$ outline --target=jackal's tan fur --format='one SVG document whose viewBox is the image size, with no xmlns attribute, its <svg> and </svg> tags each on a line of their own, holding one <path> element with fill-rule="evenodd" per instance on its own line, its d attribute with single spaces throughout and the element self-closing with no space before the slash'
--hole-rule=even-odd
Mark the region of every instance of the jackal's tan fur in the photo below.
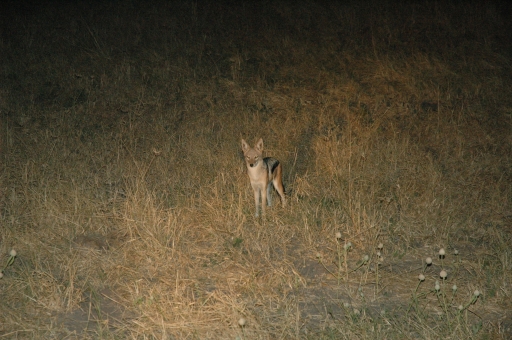
<svg viewBox="0 0 512 340">
<path fill-rule="evenodd" d="M 272 185 L 279 194 L 281 198 L 282 205 L 285 206 L 286 202 L 282 178 L 282 167 L 280 163 L 277 159 L 269 157 L 264 158 L 262 157 L 263 145 L 263 140 L 260 138 L 254 147 L 252 149 L 243 138 L 242 141 L 242 147 L 247 167 L 251 185 L 254 191 L 254 196 L 256 208 L 255 216 L 258 217 L 260 208 L 260 196 L 261 198 L 261 209 L 263 216 L 265 213 L 265 208 L 267 201 L 269 206 L 271 206 Z"/>
</svg>

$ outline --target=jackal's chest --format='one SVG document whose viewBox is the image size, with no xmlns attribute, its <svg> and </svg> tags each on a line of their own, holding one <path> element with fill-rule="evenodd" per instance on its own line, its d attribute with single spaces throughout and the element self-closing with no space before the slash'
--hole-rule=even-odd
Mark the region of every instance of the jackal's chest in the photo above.
<svg viewBox="0 0 512 340">
<path fill-rule="evenodd" d="M 264 181 L 268 178 L 267 169 L 260 164 L 261 165 L 251 167 L 250 165 L 247 166 L 249 178 L 250 178 L 251 182 L 258 181 Z"/>
</svg>

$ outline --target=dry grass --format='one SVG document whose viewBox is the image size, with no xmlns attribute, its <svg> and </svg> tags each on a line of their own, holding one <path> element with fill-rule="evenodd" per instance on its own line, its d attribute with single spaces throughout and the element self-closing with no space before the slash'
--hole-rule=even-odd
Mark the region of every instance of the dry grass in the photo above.
<svg viewBox="0 0 512 340">
<path fill-rule="evenodd" d="M 136 3 L 50 6 L 18 3 L 0 5 L 0 113 L 1 117 L 0 230 L 0 339 L 371 339 L 508 338 L 512 336 L 511 264 L 512 226 L 512 106 L 510 10 L 501 3 L 414 3 L 358 2 L 334 5 L 320 2 L 230 3 L 181 2 L 140 5 Z M 240 139 L 245 138 L 251 143 L 260 135 L 265 140 L 266 154 L 282 160 L 289 207 L 273 206 L 265 219 L 254 219 L 252 194 L 241 154 Z M 448 271 L 446 282 L 438 277 L 442 268 Z M 443 260 L 437 255 L 440 248 L 447 250 Z M 429 255 L 434 261 L 429 267 L 424 264 Z M 434 290 L 434 281 L 440 281 L 440 292 Z M 483 294 L 472 299 L 475 289 Z"/>
</svg>

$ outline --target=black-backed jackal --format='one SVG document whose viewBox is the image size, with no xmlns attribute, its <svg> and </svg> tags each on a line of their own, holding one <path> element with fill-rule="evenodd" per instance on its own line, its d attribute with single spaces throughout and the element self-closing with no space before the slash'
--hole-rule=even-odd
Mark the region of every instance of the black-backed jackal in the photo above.
<svg viewBox="0 0 512 340">
<path fill-rule="evenodd" d="M 254 191 L 254 196 L 256 208 L 255 216 L 258 217 L 260 208 L 260 196 L 261 198 L 261 206 L 262 214 L 265 215 L 265 205 L 271 206 L 272 195 L 272 185 L 279 194 L 281 198 L 282 205 L 285 206 L 286 202 L 282 178 L 282 167 L 280 163 L 277 159 L 269 157 L 262 158 L 263 144 L 263 140 L 260 138 L 254 147 L 252 149 L 243 138 L 242 141 L 242 148 L 247 167 L 251 185 Z"/>
</svg>

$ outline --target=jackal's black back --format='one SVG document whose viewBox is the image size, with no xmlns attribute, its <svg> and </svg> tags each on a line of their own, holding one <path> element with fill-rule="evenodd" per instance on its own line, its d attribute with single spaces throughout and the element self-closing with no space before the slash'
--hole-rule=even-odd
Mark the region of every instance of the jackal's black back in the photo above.
<svg viewBox="0 0 512 340">
<path fill-rule="evenodd" d="M 279 164 L 279 162 L 277 159 L 270 157 L 266 157 L 263 159 L 264 165 L 268 171 L 270 177 L 272 174 Z"/>
</svg>

